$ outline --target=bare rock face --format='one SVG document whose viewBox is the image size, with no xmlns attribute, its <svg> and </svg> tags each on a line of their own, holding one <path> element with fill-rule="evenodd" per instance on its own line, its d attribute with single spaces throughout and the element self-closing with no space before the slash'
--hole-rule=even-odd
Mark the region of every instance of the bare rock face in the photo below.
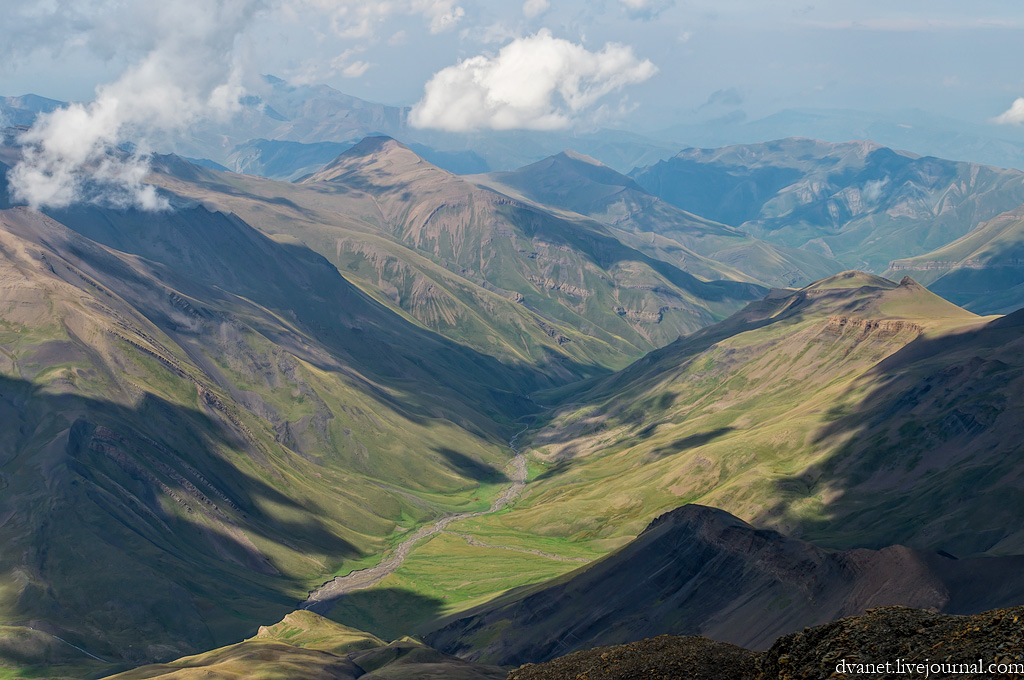
<svg viewBox="0 0 1024 680">
<path fill-rule="evenodd" d="M 754 649 L 766 649 L 781 635 L 863 612 L 873 607 L 899 605 L 961 614 L 1024 601 L 1023 557 L 965 559 L 893 546 L 878 550 L 858 549 L 833 553 L 773 531 L 757 529 L 723 511 L 690 504 L 658 517 L 637 539 L 606 558 L 566 576 L 541 589 L 477 609 L 428 636 L 428 642 L 443 651 L 502 665 L 536 663 L 589 647 L 622 643 L 662 633 L 700 635 Z"/>
<path fill-rule="evenodd" d="M 835 677 L 872 677 L 884 680 L 909 677 L 973 678 L 1014 679 L 1024 677 L 1024 607 L 996 610 L 972 616 L 951 616 L 903 607 L 888 607 L 871 610 L 863 616 L 848 618 L 780 638 L 759 660 L 758 680 L 790 680 Z"/>
</svg>

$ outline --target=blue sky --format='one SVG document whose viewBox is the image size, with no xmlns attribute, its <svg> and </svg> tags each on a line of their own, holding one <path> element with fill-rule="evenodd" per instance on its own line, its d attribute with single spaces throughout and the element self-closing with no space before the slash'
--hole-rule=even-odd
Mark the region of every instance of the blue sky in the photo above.
<svg viewBox="0 0 1024 680">
<path fill-rule="evenodd" d="M 1005 111 L 1024 93 L 1024 69 L 1021 58 L 1024 30 L 1024 8 L 1017 2 L 874 1 L 842 2 L 630 0 L 501 2 L 464 0 L 390 0 L 371 4 L 332 0 L 221 0 L 226 12 L 239 15 L 215 30 L 233 35 L 224 62 L 234 59 L 247 74 L 270 73 L 298 81 L 321 82 L 369 100 L 411 105 L 424 98 L 424 88 L 438 72 L 468 59 L 493 59 L 511 43 L 548 31 L 552 37 L 598 55 L 610 42 L 632 51 L 638 64 L 650 62 L 647 77 L 628 78 L 566 118 L 586 122 L 601 107 L 600 121 L 642 131 L 731 114 L 752 119 L 786 108 L 852 108 L 877 112 L 916 107 L 934 114 L 983 123 Z M 0 94 L 32 92 L 60 99 L 92 100 L 97 85 L 114 81 L 160 43 L 161 34 L 175 28 L 173 21 L 146 21 L 153 5 L 139 1 L 41 0 L 26 3 L 0 0 L 4 16 L 13 18 L 0 26 Z M 581 65 L 570 59 L 556 80 Z"/>
</svg>

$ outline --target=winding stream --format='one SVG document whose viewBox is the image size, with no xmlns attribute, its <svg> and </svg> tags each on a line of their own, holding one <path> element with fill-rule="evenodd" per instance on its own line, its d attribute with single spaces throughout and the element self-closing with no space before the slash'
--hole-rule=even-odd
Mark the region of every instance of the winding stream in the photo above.
<svg viewBox="0 0 1024 680">
<path fill-rule="evenodd" d="M 415 544 L 446 529 L 453 522 L 495 513 L 517 498 L 525 487 L 527 472 L 526 454 L 516 447 L 519 436 L 529 428 L 524 428 L 509 440 L 508 445 L 516 453 L 509 465 L 512 469 L 511 482 L 494 501 L 488 510 L 445 515 L 431 524 L 421 527 L 398 545 L 377 565 L 334 578 L 311 592 L 305 601 L 300 604 L 300 608 L 325 615 L 342 595 L 375 585 L 397 569 L 408 556 Z"/>
</svg>

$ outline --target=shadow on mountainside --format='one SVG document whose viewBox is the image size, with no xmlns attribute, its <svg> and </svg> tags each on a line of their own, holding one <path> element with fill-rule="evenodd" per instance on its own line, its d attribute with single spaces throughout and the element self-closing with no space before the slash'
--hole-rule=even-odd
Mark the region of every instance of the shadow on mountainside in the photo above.
<svg viewBox="0 0 1024 680">
<path fill-rule="evenodd" d="M 53 213 L 61 222 L 89 240 L 155 262 L 162 283 L 191 297 L 190 303 L 211 319 L 223 314 L 224 307 L 250 312 L 248 322 L 270 339 L 322 370 L 347 373 L 382 400 L 422 423 L 436 417 L 439 409 L 452 411 L 478 429 L 494 433 L 496 423 L 503 427 L 537 409 L 525 395 L 557 384 L 543 365 L 507 364 L 411 323 L 378 303 L 349 282 L 326 259 L 304 246 L 275 242 L 234 215 L 210 212 L 201 207 L 156 214 L 83 207 Z M 124 267 L 105 252 L 72 247 L 76 256 L 86 258 L 96 271 L 122 278 Z M 578 364 L 549 352 L 550 360 L 564 366 L 569 374 L 592 375 L 608 372 L 600 367 Z M 154 305 L 140 304 L 139 309 L 173 338 L 181 334 L 174 320 L 148 311 Z M 146 301 L 139 290 L 124 290 L 125 299 Z M 403 395 L 400 403 L 377 383 Z M 294 324 L 294 328 L 282 328 L 280 320 Z M 261 310 L 271 311 L 275 316 L 267 320 Z M 211 303 L 211 309 L 201 309 L 204 302 Z M 444 409 L 451 402 L 462 407 Z"/>
<path fill-rule="evenodd" d="M 510 481 L 507 475 L 500 469 L 488 463 L 469 456 L 449 447 L 439 446 L 432 449 L 437 453 L 452 467 L 462 475 L 477 480 L 492 483 L 504 483 Z"/>
<path fill-rule="evenodd" d="M 648 454 L 648 460 L 654 460 L 670 456 L 705 445 L 737 429 L 731 426 L 726 426 L 680 438 L 667 445 L 655 449 Z"/>
<path fill-rule="evenodd" d="M 753 521 L 755 525 L 770 521 L 792 527 L 795 534 L 831 547 L 880 547 L 896 543 L 963 556 L 990 551 L 997 554 L 1024 553 L 1024 535 L 1018 519 L 1024 511 L 1024 468 L 1020 431 L 1024 370 L 1024 310 L 967 331 L 933 338 L 921 336 L 872 368 L 830 410 L 831 423 L 818 432 L 815 442 L 824 447 L 838 446 L 828 459 L 775 482 L 778 497 L 787 499 Z M 811 516 L 788 511 L 794 495 L 823 498 L 820 512 Z"/>
<path fill-rule="evenodd" d="M 420 627 L 441 617 L 446 604 L 443 599 L 401 587 L 378 587 L 348 593 L 337 599 L 326 616 L 332 620 L 373 634 L 385 640 L 393 640 L 416 633 Z"/>
<path fill-rule="evenodd" d="M 233 216 L 195 209 L 166 214 L 84 208 L 60 214 L 74 229 L 18 207 L 0 215 L 10 235 L 39 249 L 45 285 L 71 286 L 94 307 L 95 334 L 80 338 L 66 327 L 69 340 L 37 343 L 17 367 L 24 377 L 0 377 L 0 578 L 0 606 L 6 622 L 35 624 L 101 657 L 131 663 L 165 659 L 236 640 L 295 607 L 313 583 L 321 582 L 348 561 L 379 552 L 398 518 L 426 519 L 439 510 L 406 492 L 399 475 L 382 485 L 371 473 L 299 448 L 302 433 L 271 429 L 295 419 L 273 407 L 272 397 L 245 390 L 246 382 L 294 380 L 308 400 L 332 398 L 348 416 L 345 395 L 293 377 L 294 357 L 356 389 L 356 416 L 378 425 L 393 413 L 430 428 L 444 419 L 470 434 L 460 440 L 503 443 L 520 427 L 515 420 L 540 409 L 525 395 L 552 380 L 533 365 L 508 365 L 404 320 L 349 283 L 323 258 L 304 247 L 277 244 Z M 437 453 L 452 472 L 498 479 L 501 470 L 454 445 Z M 161 398 L 132 381 L 140 371 L 175 397 Z M 219 357 L 247 370 L 240 382 L 225 379 Z M 435 472 L 431 482 L 466 485 L 454 475 Z"/>
<path fill-rule="evenodd" d="M 175 656 L 236 640 L 291 610 L 305 589 L 311 564 L 295 555 L 328 556 L 333 561 L 360 557 L 365 553 L 343 537 L 348 531 L 324 505 L 345 502 L 344 492 L 302 493 L 287 455 L 248 444 L 239 450 L 239 434 L 206 413 L 145 394 L 134 407 L 45 390 L 26 381 L 0 377 L 0 419 L 6 424 L 0 436 L 0 544 L 0 573 L 16 575 L 14 581 L 4 579 L 0 604 L 8 624 L 28 624 L 55 634 L 104 658 L 134 663 Z M 362 524 L 379 518 L 352 518 Z"/>
</svg>

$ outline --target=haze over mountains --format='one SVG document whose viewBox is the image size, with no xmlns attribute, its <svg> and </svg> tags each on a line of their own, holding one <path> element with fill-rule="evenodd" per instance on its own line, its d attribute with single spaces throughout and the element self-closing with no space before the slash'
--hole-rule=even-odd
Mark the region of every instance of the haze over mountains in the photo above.
<svg viewBox="0 0 1024 680">
<path fill-rule="evenodd" d="M 263 664 L 312 677 L 501 677 L 502 670 L 449 655 L 508 665 L 665 632 L 701 634 L 762 649 L 782 634 L 886 603 L 963 613 L 1020 602 L 1022 460 L 1020 455 L 1024 283 L 1019 279 L 1024 173 L 921 156 L 868 143 L 790 139 L 716 149 L 685 149 L 657 163 L 658 146 L 626 136 L 585 135 L 580 146 L 536 159 L 559 135 L 498 134 L 473 151 L 438 133 L 411 144 L 370 132 L 407 133 L 403 110 L 363 102 L 332 90 L 270 81 L 230 129 L 197 123 L 177 155 L 155 155 L 146 180 L 169 205 L 155 212 L 91 202 L 36 212 L 13 199 L 5 180 L 24 152 L 16 140 L 0 149 L 0 492 L 0 672 L 83 677 L 168 661 L 121 677 L 256 674 Z M 374 586 L 324 607 L 331 622 L 295 609 L 317 585 L 371 565 L 417 530 L 456 512 L 472 514 L 425 537 Z M 26 123 L 54 103 L 28 97 L 3 102 Z M 489 172 L 495 158 L 532 160 L 515 171 Z M 512 494 L 500 512 L 487 512 L 500 494 Z M 403 636 L 426 633 L 433 649 Z"/>
<path fill-rule="evenodd" d="M 927 251 L 963 236 L 979 223 L 1024 203 L 1024 173 L 965 163 L 958 163 L 896 151 L 869 142 L 828 144 L 809 139 L 787 139 L 774 142 L 709 150 L 687 149 L 670 159 L 632 173 L 633 178 L 643 187 L 674 205 L 743 229 L 770 242 L 808 249 L 833 257 L 845 265 L 881 274 L 898 253 L 914 250 Z"/>
<path fill-rule="evenodd" d="M 409 107 L 396 107 L 365 101 L 324 85 L 292 85 L 277 77 L 266 75 L 256 92 L 242 100 L 242 110 L 228 121 L 202 120 L 182 133 L 157 135 L 151 142 L 157 149 L 199 159 L 207 159 L 237 171 L 256 171 L 258 175 L 289 180 L 311 165 L 311 156 L 325 163 L 341 152 L 331 145 L 346 143 L 350 146 L 364 137 L 383 134 L 398 137 L 441 166 L 456 172 L 477 172 L 518 167 L 570 146 L 595 156 L 623 171 L 669 156 L 677 150 L 676 142 L 655 140 L 637 134 L 614 130 L 586 133 L 512 131 L 467 135 L 415 128 L 408 124 Z M 30 125 L 40 113 L 52 111 L 64 103 L 34 95 L 0 98 L 0 122 L 7 120 L 9 125 Z M 269 142 L 287 142 L 287 153 Z"/>
<path fill-rule="evenodd" d="M 501 191 L 513 191 L 539 203 L 566 209 L 590 217 L 639 237 L 637 241 L 648 248 L 679 252 L 677 257 L 696 259 L 704 257 L 727 264 L 770 285 L 784 286 L 822 277 L 835 272 L 837 265 L 828 259 L 809 251 L 785 247 L 775 247 L 752 238 L 744 232 L 679 209 L 647 192 L 629 178 L 594 160 L 569 150 L 512 172 L 494 174 L 473 179 Z"/>
</svg>

